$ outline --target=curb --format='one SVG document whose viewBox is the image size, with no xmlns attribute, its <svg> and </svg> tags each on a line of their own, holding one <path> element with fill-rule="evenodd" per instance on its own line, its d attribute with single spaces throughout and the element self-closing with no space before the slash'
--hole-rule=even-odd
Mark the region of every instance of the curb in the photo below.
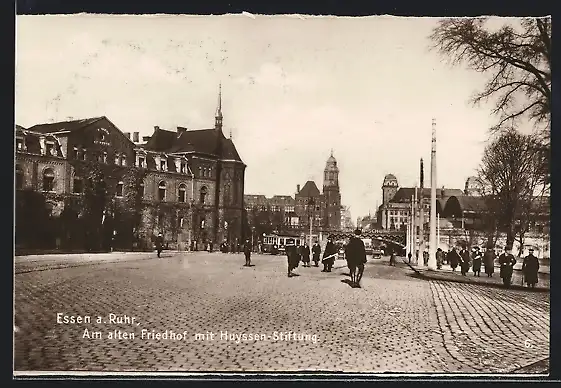
<svg viewBox="0 0 561 388">
<path fill-rule="evenodd" d="M 550 371 L 549 364 L 550 366 L 550 361 L 549 357 L 527 364 L 516 369 L 510 373 L 535 374 L 544 374 L 549 375 Z"/>
<path fill-rule="evenodd" d="M 471 278 L 459 279 L 447 279 L 429 275 L 429 274 L 420 271 L 416 268 L 406 261 L 402 259 L 402 261 L 414 271 L 416 276 L 423 279 L 428 280 L 435 280 L 444 282 L 459 283 L 477 285 L 492 288 L 496 288 L 514 290 L 530 292 L 545 292 L 549 293 L 551 288 L 537 287 L 533 289 L 517 285 L 512 285 L 506 289 L 502 284 L 497 283 L 493 283 L 479 282 L 469 279 Z"/>
</svg>

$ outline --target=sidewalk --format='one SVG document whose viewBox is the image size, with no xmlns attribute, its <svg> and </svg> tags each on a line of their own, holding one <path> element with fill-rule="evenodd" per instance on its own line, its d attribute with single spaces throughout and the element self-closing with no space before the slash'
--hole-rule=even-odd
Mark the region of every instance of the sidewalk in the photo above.
<svg viewBox="0 0 561 388">
<path fill-rule="evenodd" d="M 464 277 L 458 268 L 454 272 L 447 263 L 439 270 L 430 270 L 427 268 L 420 268 L 408 263 L 406 259 L 402 257 L 402 261 L 406 264 L 419 276 L 426 279 L 447 281 L 460 283 L 475 284 L 491 287 L 505 288 L 499 275 L 499 269 L 496 268 L 495 273 L 489 278 L 483 271 L 480 277 L 475 277 L 471 269 Z M 541 272 L 538 273 L 539 282 L 534 289 L 529 288 L 523 283 L 522 271 L 515 268 L 512 278 L 512 283 L 509 289 L 516 290 L 522 290 L 532 292 L 550 292 L 550 280 L 549 273 Z"/>
</svg>

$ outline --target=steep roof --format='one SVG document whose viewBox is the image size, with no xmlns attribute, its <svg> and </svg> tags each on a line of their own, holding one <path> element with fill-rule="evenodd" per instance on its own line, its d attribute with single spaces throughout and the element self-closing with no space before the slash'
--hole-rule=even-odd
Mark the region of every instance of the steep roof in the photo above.
<svg viewBox="0 0 561 388">
<path fill-rule="evenodd" d="M 390 202 L 395 203 L 411 202 L 411 197 L 415 195 L 415 188 L 401 187 L 390 201 Z M 436 193 L 437 197 L 461 196 L 463 195 L 463 191 L 459 189 L 447 189 L 437 188 Z M 431 194 L 431 188 L 423 188 L 423 198 L 430 198 Z M 420 188 L 417 188 L 417 196 L 419 197 L 421 192 Z"/>
<path fill-rule="evenodd" d="M 307 181 L 303 188 L 299 191 L 298 196 L 305 197 L 315 197 L 320 196 L 320 192 L 314 181 Z"/>
<path fill-rule="evenodd" d="M 172 153 L 189 152 L 193 151 L 212 155 L 216 155 L 217 149 L 218 136 L 221 136 L 223 144 L 222 154 L 221 158 L 231 160 L 242 161 L 231 139 L 225 138 L 223 134 L 213 129 L 189 130 L 180 127 L 178 132 L 161 129 L 157 129 L 144 146 L 145 149 L 161 152 Z"/>
<path fill-rule="evenodd" d="M 107 118 L 104 116 L 98 117 L 90 118 L 68 121 L 52 123 L 48 123 L 38 124 L 33 126 L 27 129 L 29 130 L 41 133 L 50 133 L 62 131 L 75 131 L 102 119 Z"/>
</svg>

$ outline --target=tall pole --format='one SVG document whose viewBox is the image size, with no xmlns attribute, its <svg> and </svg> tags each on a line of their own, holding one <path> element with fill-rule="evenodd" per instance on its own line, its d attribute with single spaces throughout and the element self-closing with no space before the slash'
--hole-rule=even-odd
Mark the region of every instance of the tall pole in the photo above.
<svg viewBox="0 0 561 388">
<path fill-rule="evenodd" d="M 412 258 L 415 254 L 414 249 L 414 239 L 416 238 L 415 233 L 415 224 L 414 220 L 415 214 L 414 209 L 414 195 L 411 196 L 410 215 L 410 234 L 409 249 L 409 253 L 410 251 Z"/>
<path fill-rule="evenodd" d="M 432 130 L 431 153 L 431 194 L 430 217 L 430 226 L 429 249 L 429 255 L 428 266 L 429 270 L 436 270 L 436 251 L 437 239 L 436 224 L 437 220 L 436 207 L 436 187 L 437 183 L 436 158 L 436 119 L 432 119 Z"/>
<path fill-rule="evenodd" d="M 421 157 L 420 164 L 420 181 L 419 204 L 419 260 L 418 265 L 424 267 L 424 261 L 423 254 L 425 249 L 424 228 L 424 192 L 423 194 L 424 188 L 424 169 L 423 160 Z"/>
<path fill-rule="evenodd" d="M 407 258 L 409 251 L 410 253 L 410 228 L 411 230 L 410 225 L 411 227 L 410 217 L 408 217 L 406 227 L 406 245 L 405 254 Z"/>
<path fill-rule="evenodd" d="M 437 242 L 436 248 L 437 250 L 440 245 L 440 217 L 438 213 L 437 215 Z"/>
<path fill-rule="evenodd" d="M 418 190 L 417 185 L 415 185 L 415 189 L 413 207 L 413 226 L 414 230 L 413 243 L 413 257 L 416 265 L 418 262 L 418 258 L 417 254 L 418 248 L 417 244 L 418 234 L 418 193 L 417 195 Z"/>
</svg>

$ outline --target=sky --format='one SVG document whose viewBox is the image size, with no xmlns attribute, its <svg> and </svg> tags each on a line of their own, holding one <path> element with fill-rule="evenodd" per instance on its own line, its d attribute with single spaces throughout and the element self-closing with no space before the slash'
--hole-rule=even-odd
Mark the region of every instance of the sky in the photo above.
<svg viewBox="0 0 561 388">
<path fill-rule="evenodd" d="M 437 187 L 464 188 L 465 180 L 476 173 L 494 118 L 490 114 L 491 105 L 472 106 L 468 100 L 487 81 L 484 75 L 451 64 L 430 47 L 429 35 L 439 19 L 381 16 L 355 18 L 347 17 L 264 16 L 255 15 L 191 16 L 154 15 L 84 15 L 18 16 L 16 22 L 16 123 L 25 127 L 40 123 L 106 116 L 122 131 L 151 135 L 155 126 L 172 130 L 179 126 L 195 129 L 213 128 L 219 88 L 221 82 L 225 136 L 231 133 L 239 154 L 246 165 L 245 194 L 294 195 L 297 185 L 313 179 L 321 190 L 325 165 L 332 149 L 340 170 L 339 181 L 343 205 L 349 206 L 353 219 L 375 211 L 382 198 L 381 187 L 385 174 L 394 173 L 401 187 L 411 187 L 419 183 L 419 159 L 424 158 L 426 188 L 430 185 L 431 123 L 436 118 L 437 146 Z"/>
</svg>

